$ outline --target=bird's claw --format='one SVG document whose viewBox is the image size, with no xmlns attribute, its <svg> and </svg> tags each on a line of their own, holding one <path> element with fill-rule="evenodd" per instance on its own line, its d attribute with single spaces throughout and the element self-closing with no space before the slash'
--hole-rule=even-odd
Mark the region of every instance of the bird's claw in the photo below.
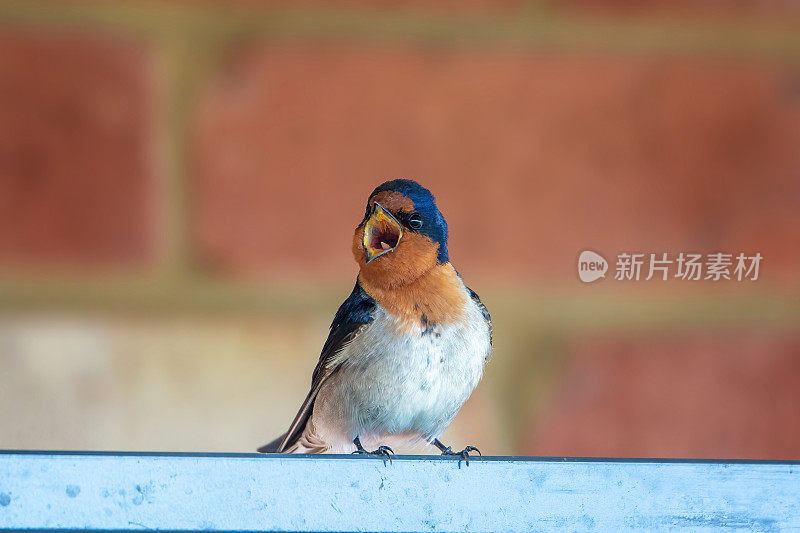
<svg viewBox="0 0 800 533">
<path fill-rule="evenodd" d="M 449 446 L 441 451 L 441 455 L 452 456 L 459 456 L 459 467 L 462 459 L 468 467 L 470 457 L 469 452 L 477 452 L 480 457 L 482 454 L 478 448 L 473 446 L 467 446 L 459 452 L 454 452 Z"/>
<path fill-rule="evenodd" d="M 377 449 L 373 451 L 368 451 L 362 448 L 355 450 L 352 454 L 375 456 L 383 458 L 385 465 L 387 461 L 391 463 L 394 452 L 389 446 L 382 445 Z"/>
</svg>

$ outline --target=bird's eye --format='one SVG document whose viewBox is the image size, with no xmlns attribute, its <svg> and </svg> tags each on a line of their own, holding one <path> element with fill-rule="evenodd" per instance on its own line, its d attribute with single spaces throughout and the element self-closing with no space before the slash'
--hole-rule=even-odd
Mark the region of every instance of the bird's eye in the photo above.
<svg viewBox="0 0 800 533">
<path fill-rule="evenodd" d="M 421 229 L 423 225 L 423 221 L 421 216 L 417 213 L 412 213 L 409 217 L 408 224 L 411 229 L 417 230 Z"/>
</svg>

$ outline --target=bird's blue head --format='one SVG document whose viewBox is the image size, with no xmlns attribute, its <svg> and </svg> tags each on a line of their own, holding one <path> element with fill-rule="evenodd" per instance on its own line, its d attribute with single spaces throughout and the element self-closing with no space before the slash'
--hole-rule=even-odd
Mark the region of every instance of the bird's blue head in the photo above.
<svg viewBox="0 0 800 533">
<path fill-rule="evenodd" d="M 356 229 L 353 246 L 353 252 L 362 269 L 362 274 L 366 270 L 397 281 L 401 284 L 409 281 L 437 263 L 442 264 L 449 262 L 447 244 L 448 232 L 447 223 L 436 205 L 434 197 L 429 190 L 412 180 L 396 179 L 381 184 L 369 195 L 364 219 Z"/>
</svg>

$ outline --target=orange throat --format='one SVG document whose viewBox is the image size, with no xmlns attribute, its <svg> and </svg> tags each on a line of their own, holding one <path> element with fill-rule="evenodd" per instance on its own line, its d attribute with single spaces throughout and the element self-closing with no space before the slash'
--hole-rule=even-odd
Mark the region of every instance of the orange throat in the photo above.
<svg viewBox="0 0 800 533">
<path fill-rule="evenodd" d="M 388 312 L 399 319 L 406 329 L 412 329 L 420 324 L 424 327 L 428 324 L 445 324 L 454 322 L 463 318 L 467 302 L 467 295 L 453 266 L 449 262 L 444 264 L 437 263 L 416 279 L 405 284 L 392 286 L 380 283 L 381 279 L 374 279 L 369 268 L 363 268 L 359 274 L 359 281 L 366 293 L 370 296 Z"/>
</svg>

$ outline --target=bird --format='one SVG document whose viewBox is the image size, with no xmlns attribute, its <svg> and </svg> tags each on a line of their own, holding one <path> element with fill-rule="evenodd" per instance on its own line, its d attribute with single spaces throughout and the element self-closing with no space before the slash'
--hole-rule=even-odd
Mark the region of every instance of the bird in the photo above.
<svg viewBox="0 0 800 533">
<path fill-rule="evenodd" d="M 458 456 L 468 461 L 471 452 L 481 452 L 473 445 L 456 452 L 439 440 L 481 379 L 492 349 L 492 324 L 489 312 L 476 293 L 467 286 L 450 261 L 448 250 L 448 226 L 430 191 L 412 179 L 394 179 L 377 186 L 368 197 L 365 215 L 353 234 L 352 253 L 359 269 L 354 289 L 335 314 L 311 380 L 311 388 L 287 431 L 257 450 L 262 453 L 349 453 L 389 457 L 395 452 L 388 444 L 433 445 L 444 455 Z"/>
</svg>

